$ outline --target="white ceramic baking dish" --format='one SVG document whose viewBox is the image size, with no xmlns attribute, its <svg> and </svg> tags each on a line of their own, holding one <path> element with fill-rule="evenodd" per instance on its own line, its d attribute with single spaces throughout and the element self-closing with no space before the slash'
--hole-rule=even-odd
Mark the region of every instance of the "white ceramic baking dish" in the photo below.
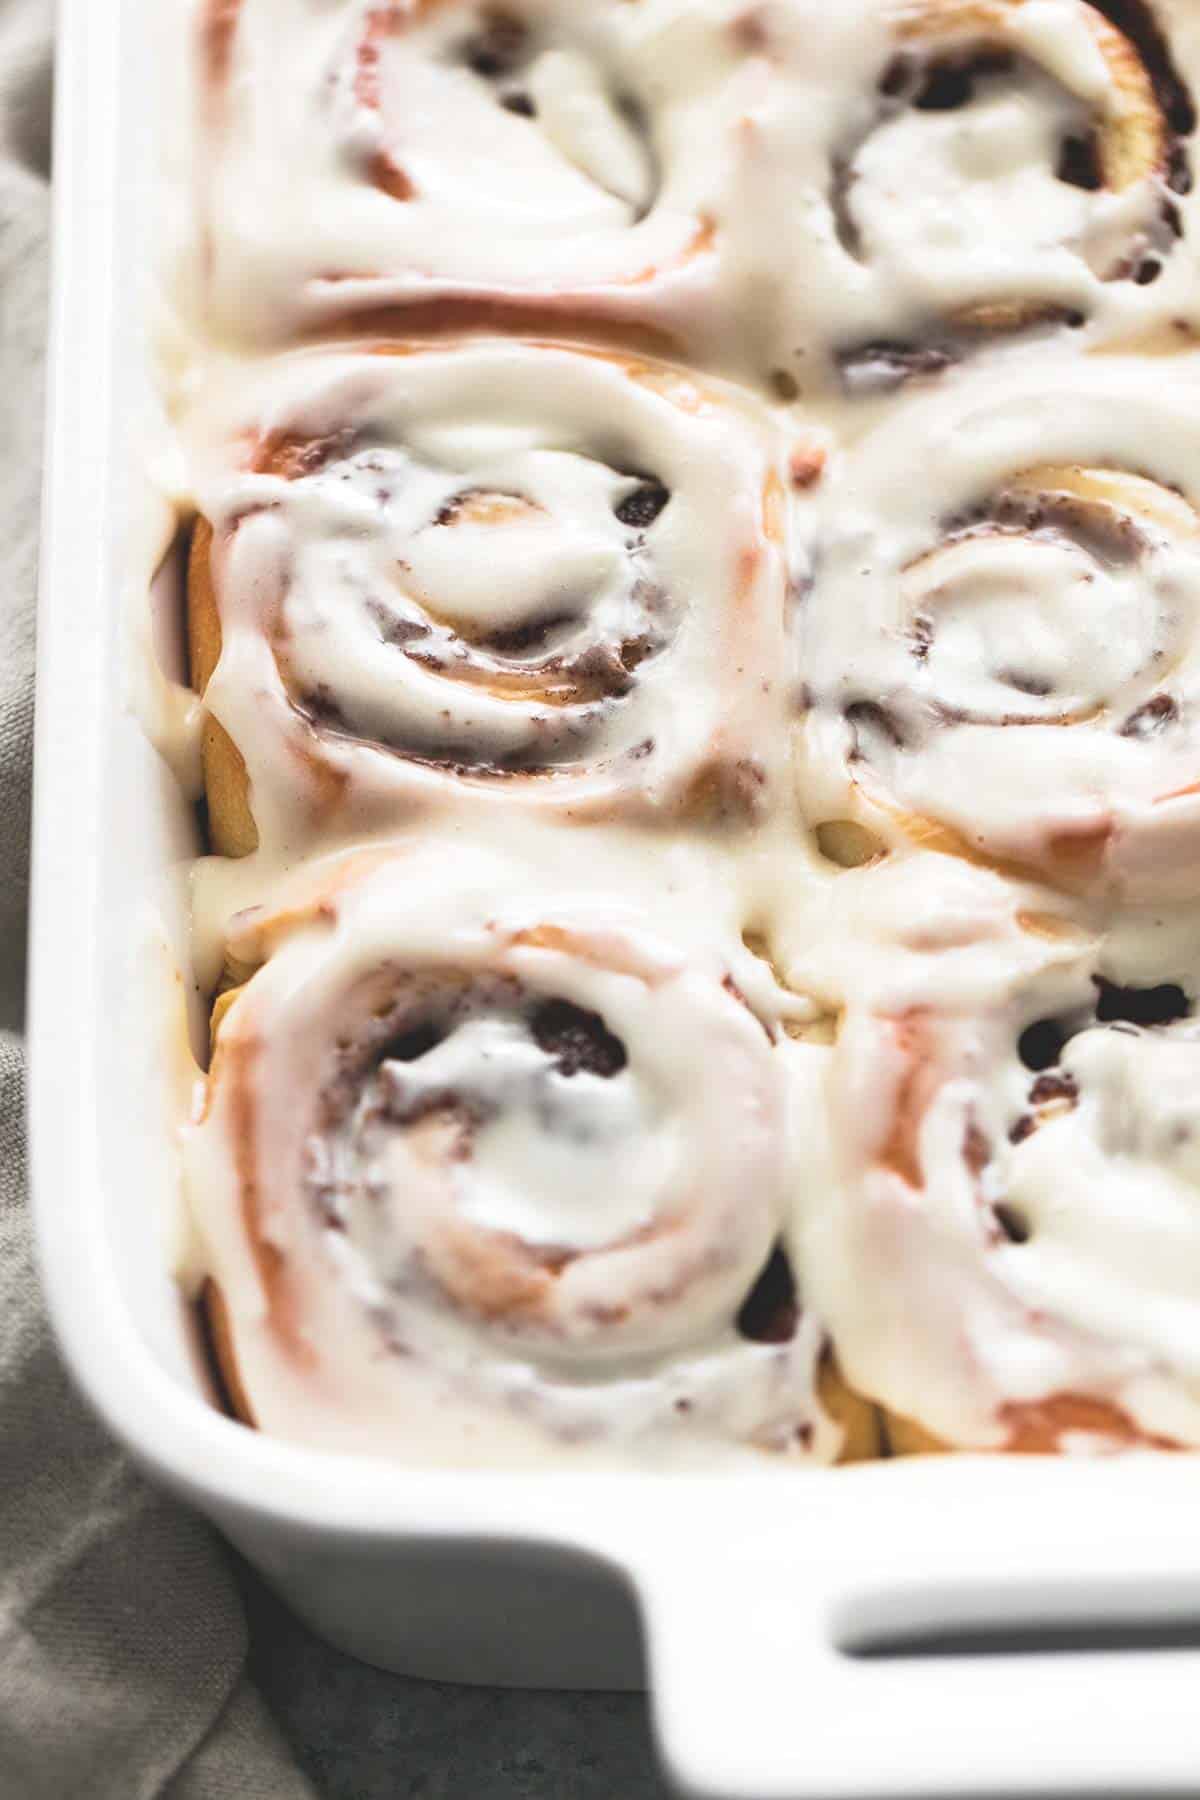
<svg viewBox="0 0 1200 1800">
<path fill-rule="evenodd" d="M 131 553 L 149 392 L 136 270 L 150 267 L 162 108 L 174 93 L 162 25 L 175 0 L 62 0 L 56 152 L 56 279 L 40 632 L 31 1030 L 33 1183 L 46 1289 L 67 1361 L 98 1411 L 151 1474 L 214 1520 L 319 1632 L 371 1661 L 417 1674 L 482 1682 L 628 1686 L 648 1673 L 665 1760 L 689 1793 L 740 1800 L 774 1797 L 1197 1792 L 1200 1767 L 1200 1463 L 1189 1458 L 933 1460 L 763 1478 L 453 1475 L 322 1456 L 258 1437 L 215 1411 L 191 1318 L 168 1271 L 173 1197 L 164 1008 L 173 955 L 185 964 L 180 877 L 195 844 L 192 811 L 132 711 L 122 596 L 139 565 Z"/>
</svg>

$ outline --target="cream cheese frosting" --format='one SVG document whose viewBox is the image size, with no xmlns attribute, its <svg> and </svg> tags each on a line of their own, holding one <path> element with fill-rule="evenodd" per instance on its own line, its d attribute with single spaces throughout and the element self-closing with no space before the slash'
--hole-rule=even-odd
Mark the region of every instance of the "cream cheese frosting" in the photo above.
<svg viewBox="0 0 1200 1800">
<path fill-rule="evenodd" d="M 792 558 L 783 490 L 799 434 L 783 430 L 752 397 L 646 360 L 498 339 L 377 354 L 301 355 L 270 367 L 248 404 L 242 381 L 210 391 L 185 424 L 199 506 L 210 523 L 222 652 L 205 703 L 242 750 L 260 839 L 291 847 L 353 812 L 360 824 L 394 820 L 398 808 L 482 801 L 653 813 L 703 804 L 708 785 L 754 811 L 786 776 L 786 607 Z"/>
<path fill-rule="evenodd" d="M 773 347 L 769 362 L 810 397 L 834 380 L 859 396 L 888 391 L 905 380 L 972 357 L 1004 335 L 1023 335 L 1028 362 L 1183 324 L 1189 332 L 1195 319 L 1194 205 L 1188 143 L 1194 124 L 1190 90 L 1181 72 L 1197 65 L 1197 20 L 1187 5 L 1109 9 L 1137 35 L 1118 30 L 1103 11 L 1076 0 L 941 0 L 892 5 L 868 0 L 821 13 L 802 4 L 764 10 L 767 76 L 745 119 L 744 153 L 718 243 L 728 254 L 729 277 L 754 296 L 762 342 Z"/>
<path fill-rule="evenodd" d="M 240 1377 L 257 1423 L 303 1441 L 444 1462 L 829 1463 L 854 1444 L 831 1399 L 830 1362 L 905 1432 L 957 1447 L 1083 1450 L 1200 1443 L 1196 1068 L 1200 497 L 1193 444 L 1200 407 L 1192 86 L 1200 77 L 1200 19 L 1187 0 L 1089 6 L 1084 0 L 698 0 L 203 1 L 197 248 L 185 281 L 194 349 L 170 393 L 190 496 L 205 526 L 221 649 L 202 702 L 243 763 L 256 848 L 199 863 L 193 881 L 196 979 L 233 987 L 185 1165 L 207 1272 L 222 1292 Z"/>
<path fill-rule="evenodd" d="M 1169 386 L 1149 380 L 1146 362 L 1116 358 L 1023 378 L 1010 370 L 899 407 L 844 465 L 829 492 L 816 579 L 802 611 L 798 655 L 810 705 L 801 733 L 803 801 L 818 816 L 858 815 L 880 833 L 929 839 L 943 826 L 970 850 L 1128 899 L 1194 894 L 1200 745 L 1194 740 L 1200 591 L 1200 519 L 1191 502 L 1196 368 L 1190 358 L 1176 364 Z M 914 484 L 910 456 L 933 472 Z"/>
<path fill-rule="evenodd" d="M 1183 0 L 1107 15 L 1084 0 L 854 0 L 831 11 L 806 0 L 747 5 L 744 0 L 516 0 L 504 5 L 363 0 L 331 7 L 304 0 L 208 0 L 222 26 L 206 90 L 202 200 L 210 313 L 237 340 L 266 341 L 363 313 L 480 323 L 502 306 L 574 329 L 648 330 L 664 349 L 810 389 L 836 379 L 886 383 L 919 360 L 968 354 L 981 335 L 1043 325 L 1107 341 L 1195 315 L 1190 166 L 1185 141 L 1195 121 L 1182 69 L 1196 66 L 1199 27 Z"/>
<path fill-rule="evenodd" d="M 873 952 L 844 997 L 846 1011 L 828 1072 L 833 1174 L 841 1205 L 812 1209 L 803 1256 L 815 1304 L 829 1322 L 850 1378 L 948 1443 L 1001 1448 L 1018 1430 L 1023 1411 L 1058 1396 L 1087 1396 L 1113 1409 L 1106 1425 L 1080 1436 L 1110 1443 L 1128 1426 L 1163 1442 L 1194 1443 L 1200 1418 L 1195 1279 L 1200 1206 L 1194 1136 L 1196 922 L 1194 916 L 1164 922 L 1157 973 L 1174 970 L 1183 980 L 1130 983 L 1122 936 L 1045 909 L 1044 897 L 981 871 L 920 858 L 873 882 L 851 874 Z M 956 920 L 952 948 L 945 941 L 949 906 Z"/>
<path fill-rule="evenodd" d="M 747 71 L 705 9 L 525 0 L 511 6 L 367 0 L 330 8 L 304 0 L 254 0 L 233 21 L 208 94 L 211 151 L 203 172 L 215 313 L 231 334 L 267 338 L 339 311 L 457 297 L 463 303 L 496 295 L 578 314 L 591 310 L 627 322 L 666 302 L 683 320 L 708 306 L 714 265 L 711 237 Z"/>
<path fill-rule="evenodd" d="M 535 891 L 520 891 L 514 860 L 412 847 L 342 865 L 311 904 L 293 902 L 282 922 L 251 913 L 231 942 L 251 959 L 278 933 L 265 962 L 223 1015 L 205 1114 L 188 1135 L 188 1174 L 201 1205 L 210 1266 L 236 1319 L 239 1372 L 261 1426 L 294 1439 L 420 1459 L 438 1452 L 459 1461 L 480 1431 L 518 1461 L 553 1450 L 690 1459 L 766 1451 L 828 1461 L 842 1440 L 813 1391 L 822 1334 L 812 1313 L 781 1341 L 757 1341 L 737 1324 L 748 1293 L 792 1222 L 786 1082 L 770 988 L 743 948 L 733 962 L 700 923 L 683 939 L 666 908 L 610 900 L 541 874 Z"/>
</svg>

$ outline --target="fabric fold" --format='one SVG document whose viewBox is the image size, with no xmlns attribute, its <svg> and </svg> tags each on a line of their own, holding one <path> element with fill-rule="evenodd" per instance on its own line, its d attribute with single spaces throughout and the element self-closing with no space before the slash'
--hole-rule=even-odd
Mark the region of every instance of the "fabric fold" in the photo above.
<svg viewBox="0 0 1200 1800">
<path fill-rule="evenodd" d="M 35 1270 L 28 1213 L 24 1135 L 22 1023 L 30 811 L 34 638 L 47 278 L 53 9 L 48 0 L 9 0 L 0 7 L 0 462 L 0 1148 L 0 1792 L 17 1800 L 227 1800 L 308 1800 L 313 1793 L 245 1675 L 248 1633 L 229 1558 L 206 1525 L 147 1486 L 74 1394 L 51 1341 Z"/>
</svg>

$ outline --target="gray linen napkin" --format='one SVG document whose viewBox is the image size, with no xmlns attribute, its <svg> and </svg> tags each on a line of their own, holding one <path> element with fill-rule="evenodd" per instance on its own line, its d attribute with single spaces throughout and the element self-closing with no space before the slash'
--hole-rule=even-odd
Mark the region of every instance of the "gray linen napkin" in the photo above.
<svg viewBox="0 0 1200 1800">
<path fill-rule="evenodd" d="M 295 1766 L 246 1675 L 247 1628 L 228 1560 L 205 1525 L 146 1487 L 71 1391 L 50 1341 L 33 1268 L 26 1210 L 21 1027 L 29 822 L 33 649 L 47 241 L 52 0 L 0 0 L 0 979 L 0 1796 L 12 1800 L 302 1800 L 314 1792 Z"/>
</svg>

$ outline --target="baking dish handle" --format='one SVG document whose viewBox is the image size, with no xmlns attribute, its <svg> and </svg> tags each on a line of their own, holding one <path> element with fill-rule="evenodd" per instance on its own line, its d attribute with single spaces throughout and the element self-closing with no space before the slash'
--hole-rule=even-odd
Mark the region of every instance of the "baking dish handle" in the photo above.
<svg viewBox="0 0 1200 1800">
<path fill-rule="evenodd" d="M 985 1520 L 941 1511 L 930 1534 L 908 1547 L 882 1511 L 871 1522 L 877 1545 L 882 1524 L 889 1540 L 870 1561 L 838 1554 L 870 1541 L 843 1518 L 825 1521 L 826 1551 L 814 1558 L 811 1525 L 800 1512 L 785 1529 L 758 1530 L 740 1508 L 723 1525 L 746 1533 L 703 1556 L 659 1555 L 640 1577 L 657 1732 L 666 1764 L 685 1793 L 699 1800 L 933 1800 L 954 1796 L 1195 1794 L 1200 1784 L 1200 1553 L 1173 1530 L 1133 1548 L 1083 1527 L 1070 1544 L 1038 1532 L 1036 1517 L 998 1546 Z"/>
</svg>

